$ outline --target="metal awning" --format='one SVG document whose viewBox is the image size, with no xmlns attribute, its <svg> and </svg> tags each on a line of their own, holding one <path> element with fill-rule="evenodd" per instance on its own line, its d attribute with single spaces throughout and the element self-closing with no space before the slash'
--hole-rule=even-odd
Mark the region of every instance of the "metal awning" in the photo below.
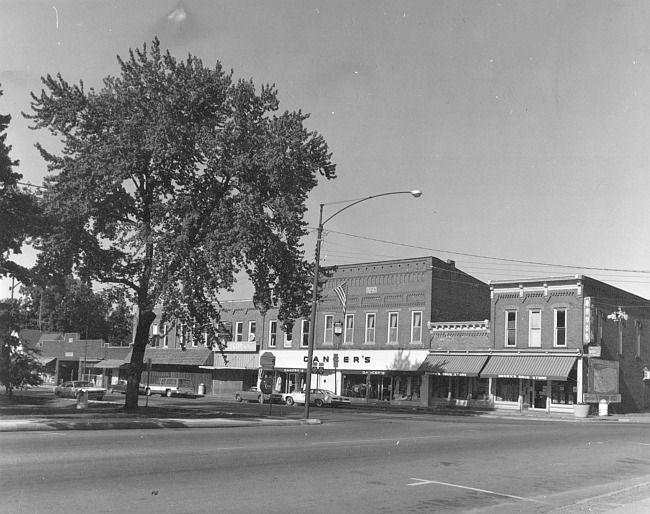
<svg viewBox="0 0 650 514">
<path fill-rule="evenodd" d="M 124 360 L 112 359 L 105 359 L 88 366 L 89 367 L 107 369 L 111 369 L 118 368 L 123 365 L 126 364 Z"/>
<path fill-rule="evenodd" d="M 558 380 L 565 381 L 574 365 L 577 357 L 573 356 L 527 356 L 523 355 L 505 356 L 492 356 L 479 376 L 486 378 L 521 378 L 541 380 Z"/>
<path fill-rule="evenodd" d="M 420 366 L 419 371 L 425 374 L 434 375 L 457 376 L 477 377 L 489 357 L 485 355 L 462 355 L 436 354 L 428 355 L 425 360 Z"/>
<path fill-rule="evenodd" d="M 220 353 L 214 352 L 214 362 L 213 367 L 217 369 L 253 369 L 257 370 L 259 367 L 259 354 L 250 354 L 235 352 L 228 352 Z"/>
<path fill-rule="evenodd" d="M 56 360 L 56 357 L 44 357 L 41 356 L 37 357 L 38 362 L 42 365 L 46 365 Z"/>
</svg>

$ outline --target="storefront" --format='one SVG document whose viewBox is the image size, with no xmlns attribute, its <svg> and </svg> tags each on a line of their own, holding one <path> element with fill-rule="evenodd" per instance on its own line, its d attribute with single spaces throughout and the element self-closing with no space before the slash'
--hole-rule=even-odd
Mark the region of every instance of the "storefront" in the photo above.
<svg viewBox="0 0 650 514">
<path fill-rule="evenodd" d="M 573 404 L 577 402 L 582 380 L 578 355 L 559 355 L 547 354 L 525 355 L 518 354 L 514 355 L 492 355 L 479 375 L 490 380 L 491 384 L 490 390 L 494 400 L 495 408 L 520 410 L 529 409 L 544 410 L 548 412 L 570 412 Z"/>
<path fill-rule="evenodd" d="M 315 350 L 313 359 L 312 388 L 328 389 L 350 397 L 354 402 L 383 401 L 419 401 L 421 384 L 419 368 L 428 355 L 428 350 L 372 350 L 368 351 L 356 350 Z M 282 393 L 303 390 L 305 386 L 307 359 L 307 351 L 282 350 L 273 353 L 276 358 L 275 371 L 275 390 Z"/>
<path fill-rule="evenodd" d="M 474 354 L 467 352 L 431 352 L 418 370 L 427 377 L 429 405 L 445 404 L 466 406 L 472 404 L 487 403 L 489 396 L 489 381 L 478 376 L 488 359 L 488 355 L 484 353 Z"/>
</svg>

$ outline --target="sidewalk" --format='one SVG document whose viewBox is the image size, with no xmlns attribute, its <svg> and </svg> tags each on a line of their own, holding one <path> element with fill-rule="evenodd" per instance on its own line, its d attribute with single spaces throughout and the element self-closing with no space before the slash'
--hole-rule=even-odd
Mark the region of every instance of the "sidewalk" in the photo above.
<svg viewBox="0 0 650 514">
<path fill-rule="evenodd" d="M 146 407 L 142 406 L 135 412 L 130 413 L 123 410 L 123 401 L 89 401 L 86 408 L 79 408 L 75 400 L 55 398 L 51 393 L 51 388 L 38 388 L 32 391 L 14 391 L 12 400 L 6 395 L 0 393 L 0 432 L 32 431 L 76 430 L 154 429 L 173 428 L 205 428 L 297 425 L 312 424 L 322 424 L 320 419 L 300 419 L 297 411 L 294 416 L 257 416 L 249 414 L 216 410 L 208 405 L 199 405 L 186 408 Z"/>
<path fill-rule="evenodd" d="M 15 391 L 12 399 L 0 393 L 0 432 L 19 431 L 88 430 L 237 427 L 283 425 L 322 424 L 320 419 L 301 419 L 299 410 L 283 416 L 262 416 L 218 410 L 208 404 L 169 408 L 163 407 L 140 407 L 137 412 L 128 413 L 123 410 L 123 402 L 102 401 L 98 402 L 90 401 L 86 409 L 78 409 L 75 400 L 55 398 L 51 393 L 51 388 L 41 387 L 31 391 Z M 441 409 L 430 407 L 391 405 L 388 401 L 368 404 L 354 404 L 355 408 L 378 412 L 413 413 L 446 416 L 471 417 L 580 423 L 650 423 L 650 413 L 601 416 L 590 416 L 586 418 L 576 418 L 570 415 L 531 411 L 495 411 L 471 410 L 459 407 Z"/>
</svg>

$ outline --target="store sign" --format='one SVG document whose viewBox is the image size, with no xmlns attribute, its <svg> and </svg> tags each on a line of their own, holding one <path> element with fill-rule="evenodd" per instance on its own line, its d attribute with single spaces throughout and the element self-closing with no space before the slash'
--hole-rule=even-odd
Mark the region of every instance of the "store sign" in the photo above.
<svg viewBox="0 0 650 514">
<path fill-rule="evenodd" d="M 589 359 L 588 380 L 588 393 L 599 395 L 619 395 L 619 362 L 599 359 Z"/>
<path fill-rule="evenodd" d="M 583 304 L 583 314 L 584 318 L 583 323 L 583 343 L 586 344 L 590 343 L 594 341 L 594 319 L 592 299 L 591 297 L 585 297 Z"/>
<path fill-rule="evenodd" d="M 257 349 L 256 343 L 253 339 L 252 341 L 230 341 L 226 343 L 226 351 L 231 352 L 255 352 Z M 214 352 L 220 352 L 220 349 L 216 348 Z"/>
<path fill-rule="evenodd" d="M 601 346 L 589 346 L 588 349 L 588 357 L 591 358 L 597 358 L 601 356 Z"/>
<path fill-rule="evenodd" d="M 351 350 L 341 349 L 323 350 L 319 349 L 314 351 L 312 365 L 317 366 L 322 363 L 327 370 L 354 371 L 417 371 L 428 355 L 428 349 L 407 351 L 403 350 Z M 283 350 L 276 352 L 276 369 L 306 369 L 308 362 L 307 350 Z M 335 359 L 338 354 L 338 361 L 335 365 Z"/>
</svg>

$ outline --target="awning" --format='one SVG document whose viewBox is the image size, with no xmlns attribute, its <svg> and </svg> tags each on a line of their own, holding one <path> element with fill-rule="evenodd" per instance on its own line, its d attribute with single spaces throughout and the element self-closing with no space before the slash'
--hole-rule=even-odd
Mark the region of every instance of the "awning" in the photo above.
<svg viewBox="0 0 650 514">
<path fill-rule="evenodd" d="M 567 380 L 568 375 L 574 365 L 576 360 L 576 356 L 532 356 L 517 355 L 513 356 L 492 356 L 483 370 L 480 374 L 481 377 L 490 378 L 523 378 L 541 380 L 559 380 L 563 381 Z"/>
<path fill-rule="evenodd" d="M 46 365 L 56 360 L 56 357 L 46 357 L 39 356 L 37 359 L 41 365 Z"/>
<path fill-rule="evenodd" d="M 215 352 L 214 357 L 214 368 L 221 369 L 259 369 L 259 354 L 250 354 L 235 352 L 225 352 L 225 360 L 224 358 L 224 354 Z"/>
<path fill-rule="evenodd" d="M 112 359 L 105 359 L 95 363 L 90 367 L 106 369 L 111 369 L 118 368 L 123 365 L 126 364 L 124 360 Z"/>
<path fill-rule="evenodd" d="M 431 375 L 460 376 L 477 377 L 489 357 L 485 355 L 457 355 L 439 354 L 437 355 L 429 355 L 421 365 L 418 371 Z"/>
</svg>

